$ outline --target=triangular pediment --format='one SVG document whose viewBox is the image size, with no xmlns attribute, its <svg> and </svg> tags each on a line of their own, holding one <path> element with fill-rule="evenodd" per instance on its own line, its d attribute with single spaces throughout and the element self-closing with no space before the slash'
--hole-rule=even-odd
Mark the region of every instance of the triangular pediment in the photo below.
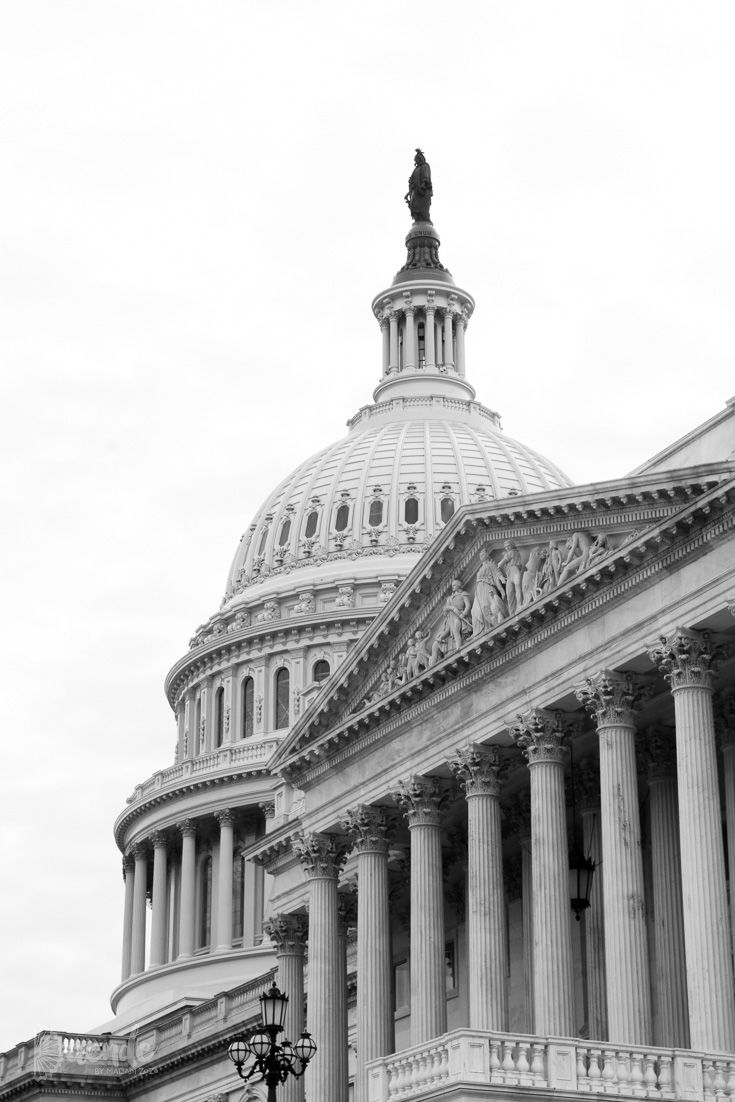
<svg viewBox="0 0 735 1102">
<path fill-rule="evenodd" d="M 496 654 L 526 633 L 564 631 L 565 614 L 577 606 L 580 616 L 595 615 L 603 602 L 619 599 L 632 585 L 646 585 L 646 572 L 655 581 L 655 563 L 676 547 L 681 557 L 704 553 L 708 538 L 693 538 L 722 512 L 732 512 L 731 498 L 735 499 L 735 464 L 723 463 L 663 474 L 647 474 L 614 481 L 467 506 L 456 514 L 327 683 L 274 756 L 271 767 L 288 777 L 301 774 L 305 766 L 329 759 L 344 742 L 358 740 L 389 714 L 430 695 L 492 651 Z"/>
</svg>

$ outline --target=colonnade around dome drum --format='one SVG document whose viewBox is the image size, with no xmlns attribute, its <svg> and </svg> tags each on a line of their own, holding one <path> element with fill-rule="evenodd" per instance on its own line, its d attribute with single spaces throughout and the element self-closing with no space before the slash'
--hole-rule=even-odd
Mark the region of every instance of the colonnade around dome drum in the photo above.
<svg viewBox="0 0 735 1102">
<path fill-rule="evenodd" d="M 125 887 L 121 983 L 153 970 L 214 954 L 257 949 L 263 941 L 263 914 L 266 888 L 263 870 L 245 859 L 242 852 L 264 834 L 265 817 L 274 813 L 274 802 L 263 802 L 260 807 L 229 807 L 189 816 L 138 837 L 122 858 Z"/>
</svg>

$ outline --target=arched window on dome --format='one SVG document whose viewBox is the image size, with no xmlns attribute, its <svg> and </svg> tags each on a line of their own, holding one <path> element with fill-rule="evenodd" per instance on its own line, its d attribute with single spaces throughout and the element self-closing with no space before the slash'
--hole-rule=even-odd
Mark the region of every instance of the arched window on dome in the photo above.
<svg viewBox="0 0 735 1102">
<path fill-rule="evenodd" d="M 284 547 L 288 542 L 291 526 L 291 522 L 290 518 L 286 518 L 281 527 L 279 539 L 279 547 Z"/>
<path fill-rule="evenodd" d="M 199 905 L 197 939 L 197 948 L 207 948 L 211 943 L 212 892 L 212 856 L 207 856 L 202 862 L 199 868 Z"/>
<path fill-rule="evenodd" d="M 419 510 L 418 500 L 414 497 L 409 497 L 405 499 L 404 508 L 404 520 L 406 524 L 415 524 L 418 522 Z"/>
<path fill-rule="evenodd" d="M 453 499 L 449 497 L 445 497 L 441 499 L 440 510 L 441 521 L 446 524 L 454 514 L 455 510 L 455 503 Z"/>
<path fill-rule="evenodd" d="M 378 527 L 382 524 L 383 518 L 383 501 L 375 498 L 370 505 L 368 521 L 369 526 L 373 528 Z"/>
<path fill-rule="evenodd" d="M 340 533 L 345 531 L 348 527 L 350 512 L 349 504 L 343 503 L 337 509 L 335 521 L 335 530 Z"/>
<path fill-rule="evenodd" d="M 424 368 L 426 364 L 426 358 L 425 323 L 421 320 L 417 326 L 417 343 L 418 365 L 419 368 Z"/>
<path fill-rule="evenodd" d="M 254 730 L 254 682 L 252 677 L 246 677 L 241 684 L 241 738 L 246 739 L 252 737 Z"/>
<path fill-rule="evenodd" d="M 267 524 L 263 528 L 258 548 L 258 556 L 264 555 L 266 547 L 269 532 L 269 528 Z"/>
<path fill-rule="evenodd" d="M 277 730 L 289 727 L 290 717 L 290 675 L 288 669 L 282 667 L 275 674 L 275 719 L 274 728 Z"/>
<path fill-rule="evenodd" d="M 315 534 L 317 530 L 319 518 L 319 514 L 318 510 L 314 509 L 309 512 L 307 517 L 304 535 L 306 539 L 312 538 Z"/>
<path fill-rule="evenodd" d="M 331 671 L 329 662 L 324 659 L 319 659 L 314 665 L 312 673 L 312 678 L 315 683 L 321 683 L 328 679 Z"/>
<path fill-rule="evenodd" d="M 217 690 L 215 696 L 215 747 L 222 747 L 224 740 L 224 687 L 220 686 Z"/>
</svg>

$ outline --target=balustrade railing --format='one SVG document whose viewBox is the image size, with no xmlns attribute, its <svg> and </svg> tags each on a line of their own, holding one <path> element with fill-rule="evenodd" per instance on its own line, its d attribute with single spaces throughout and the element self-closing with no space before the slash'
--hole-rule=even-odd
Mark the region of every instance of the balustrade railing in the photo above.
<svg viewBox="0 0 735 1102">
<path fill-rule="evenodd" d="M 375 1061 L 369 1065 L 369 1102 L 399 1102 L 441 1088 L 463 1085 L 505 1088 L 552 1089 L 586 1094 L 595 1093 L 622 1097 L 689 1102 L 735 1102 L 735 1056 L 702 1054 L 685 1050 L 609 1045 L 577 1040 L 458 1030 L 436 1040 Z"/>
<path fill-rule="evenodd" d="M 137 785 L 127 802 L 132 804 L 169 785 L 182 781 L 188 777 L 213 772 L 219 769 L 245 765 L 257 768 L 265 765 L 280 744 L 281 739 L 270 738 L 226 745 L 210 753 L 189 759 L 163 770 L 157 772 L 141 784 Z"/>
</svg>

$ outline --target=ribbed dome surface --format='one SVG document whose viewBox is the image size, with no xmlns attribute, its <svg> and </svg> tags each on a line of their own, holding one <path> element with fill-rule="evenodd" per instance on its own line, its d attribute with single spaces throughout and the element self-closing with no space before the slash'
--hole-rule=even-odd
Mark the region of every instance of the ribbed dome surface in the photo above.
<svg viewBox="0 0 735 1102">
<path fill-rule="evenodd" d="M 398 553 L 428 545 L 460 504 L 548 490 L 572 484 L 552 462 L 504 434 L 496 425 L 496 416 L 477 403 L 435 398 L 420 402 L 384 403 L 391 408 L 381 413 L 381 406 L 367 407 L 348 436 L 306 460 L 267 497 L 244 536 L 228 577 L 227 598 L 241 591 L 253 581 L 327 559 Z"/>
</svg>

